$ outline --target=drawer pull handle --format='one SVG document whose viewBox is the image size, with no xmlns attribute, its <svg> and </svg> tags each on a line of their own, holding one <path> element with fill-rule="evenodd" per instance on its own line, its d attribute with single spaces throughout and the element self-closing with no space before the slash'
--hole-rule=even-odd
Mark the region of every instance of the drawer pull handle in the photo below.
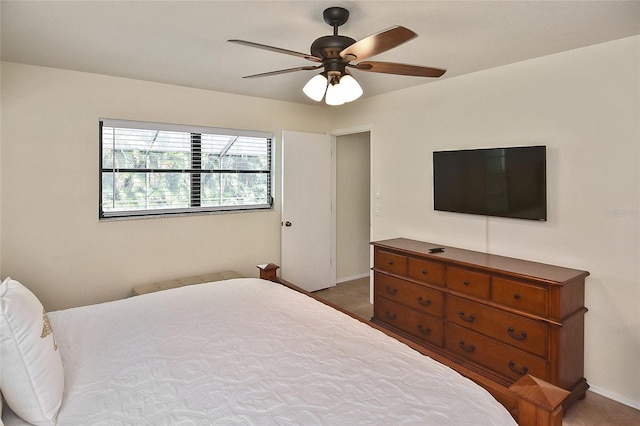
<svg viewBox="0 0 640 426">
<path fill-rule="evenodd" d="M 475 320 L 475 315 L 473 314 L 469 315 L 471 316 L 466 317 L 464 311 L 459 311 L 458 315 L 463 321 L 471 323 Z"/>
<path fill-rule="evenodd" d="M 519 293 L 515 293 L 517 294 L 514 294 L 514 299 L 519 300 L 521 299 L 521 295 Z"/>
<path fill-rule="evenodd" d="M 469 286 L 470 284 L 471 283 L 467 280 L 463 281 L 463 283 L 465 286 Z"/>
<path fill-rule="evenodd" d="M 422 334 L 429 335 L 431 332 L 432 331 L 430 327 L 423 327 L 420 323 L 417 327 L 418 329 Z"/>
<path fill-rule="evenodd" d="M 389 266 L 393 266 L 394 265 L 394 261 L 389 261 L 388 264 Z"/>
<path fill-rule="evenodd" d="M 424 275 L 425 275 L 429 272 L 427 270 L 423 270 L 420 272 Z"/>
<path fill-rule="evenodd" d="M 417 299 L 418 303 L 423 306 L 426 307 L 427 307 L 431 304 L 431 300 L 429 299 L 424 300 L 422 296 L 419 296 Z"/>
<path fill-rule="evenodd" d="M 397 293 L 397 289 L 389 286 L 386 286 L 385 289 L 386 292 L 391 295 L 395 295 Z"/>
<path fill-rule="evenodd" d="M 460 340 L 459 343 L 460 348 L 465 351 L 470 353 L 474 352 L 476 348 L 475 345 L 471 344 L 472 345 L 467 346 L 464 341 Z"/>
<path fill-rule="evenodd" d="M 526 331 L 521 331 L 520 335 L 517 335 L 513 327 L 509 327 L 507 331 L 507 332 L 509 335 L 511 337 L 516 340 L 520 341 L 524 341 L 526 339 L 527 335 Z"/>
<path fill-rule="evenodd" d="M 385 316 L 388 320 L 392 320 L 392 321 L 396 319 L 396 315 L 395 313 L 391 313 L 387 311 L 385 314 Z"/>
<path fill-rule="evenodd" d="M 520 375 L 524 375 L 527 374 L 528 370 L 528 367 L 524 366 L 519 370 L 515 368 L 515 362 L 510 360 L 508 365 L 511 370 L 515 373 Z"/>
</svg>

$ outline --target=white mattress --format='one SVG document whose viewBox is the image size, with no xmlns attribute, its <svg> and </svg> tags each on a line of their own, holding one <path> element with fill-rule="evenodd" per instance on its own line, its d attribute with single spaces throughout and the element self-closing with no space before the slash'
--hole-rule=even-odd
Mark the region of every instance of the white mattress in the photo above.
<svg viewBox="0 0 640 426">
<path fill-rule="evenodd" d="M 121 425 L 264 424 L 345 425 L 349 424 L 510 425 L 516 424 L 509 414 L 487 391 L 450 369 L 374 329 L 308 297 L 271 282 L 248 278 L 184 287 L 136 297 L 120 301 L 49 313 L 63 359 L 65 371 L 65 393 L 58 419 L 58 425 Z M 3 419 L 7 426 L 23 423 L 11 413 L 4 412 Z"/>
</svg>

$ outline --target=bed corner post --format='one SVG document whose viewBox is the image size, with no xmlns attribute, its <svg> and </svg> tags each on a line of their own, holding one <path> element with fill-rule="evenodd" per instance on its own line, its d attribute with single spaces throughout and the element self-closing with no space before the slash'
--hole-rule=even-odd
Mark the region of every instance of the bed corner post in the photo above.
<svg viewBox="0 0 640 426">
<path fill-rule="evenodd" d="M 521 426 L 561 426 L 563 414 L 562 407 L 562 403 L 570 394 L 570 392 L 527 374 L 508 388 L 518 397 L 518 424 Z"/>
<path fill-rule="evenodd" d="M 266 280 L 272 281 L 276 281 L 277 275 L 277 271 L 280 267 L 278 265 L 271 263 L 267 263 L 269 264 L 256 265 L 260 272 L 260 278 Z"/>
</svg>

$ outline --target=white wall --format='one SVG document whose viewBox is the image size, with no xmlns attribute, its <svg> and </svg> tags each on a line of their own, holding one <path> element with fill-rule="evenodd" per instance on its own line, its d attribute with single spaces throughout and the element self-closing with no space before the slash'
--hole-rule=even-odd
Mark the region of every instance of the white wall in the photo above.
<svg viewBox="0 0 640 426">
<path fill-rule="evenodd" d="M 370 220 L 370 132 L 363 132 L 336 137 L 336 270 L 337 283 L 369 275 L 370 262 L 369 258 Z"/>
<path fill-rule="evenodd" d="M 255 264 L 280 261 L 280 194 L 279 161 L 276 173 L 276 209 L 272 211 L 103 222 L 98 222 L 98 118 L 112 118 L 270 131 L 276 134 L 276 159 L 279 155 L 281 129 L 323 132 L 327 125 L 318 106 L 307 106 L 154 83 L 9 63 L 2 63 L 2 70 L 2 247 L 2 274 L 22 281 L 40 297 L 48 310 L 57 309 L 126 297 L 137 284 L 231 268 L 249 276 L 257 276 Z"/>
<path fill-rule="evenodd" d="M 586 283 L 586 313 L 585 375 L 593 390 L 640 409 L 640 213 L 640 37 L 633 37 L 420 86 L 360 101 L 349 106 L 348 113 L 340 109 L 334 109 L 332 123 L 335 128 L 345 128 L 374 122 L 372 186 L 381 191 L 380 216 L 374 216 L 373 229 L 374 240 L 401 236 L 587 270 L 592 272 Z M 432 178 L 432 154 L 433 150 L 523 145 L 544 143 L 548 151 L 548 222 L 537 222 L 437 212 L 433 211 Z"/>
</svg>

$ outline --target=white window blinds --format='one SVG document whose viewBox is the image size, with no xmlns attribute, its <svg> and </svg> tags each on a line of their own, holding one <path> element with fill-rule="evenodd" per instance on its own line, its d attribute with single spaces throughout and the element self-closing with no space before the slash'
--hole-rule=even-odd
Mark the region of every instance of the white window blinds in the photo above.
<svg viewBox="0 0 640 426">
<path fill-rule="evenodd" d="M 272 208 L 272 134 L 257 132 L 191 126 L 102 119 L 100 123 L 100 218 L 160 215 L 262 209 Z"/>
</svg>

